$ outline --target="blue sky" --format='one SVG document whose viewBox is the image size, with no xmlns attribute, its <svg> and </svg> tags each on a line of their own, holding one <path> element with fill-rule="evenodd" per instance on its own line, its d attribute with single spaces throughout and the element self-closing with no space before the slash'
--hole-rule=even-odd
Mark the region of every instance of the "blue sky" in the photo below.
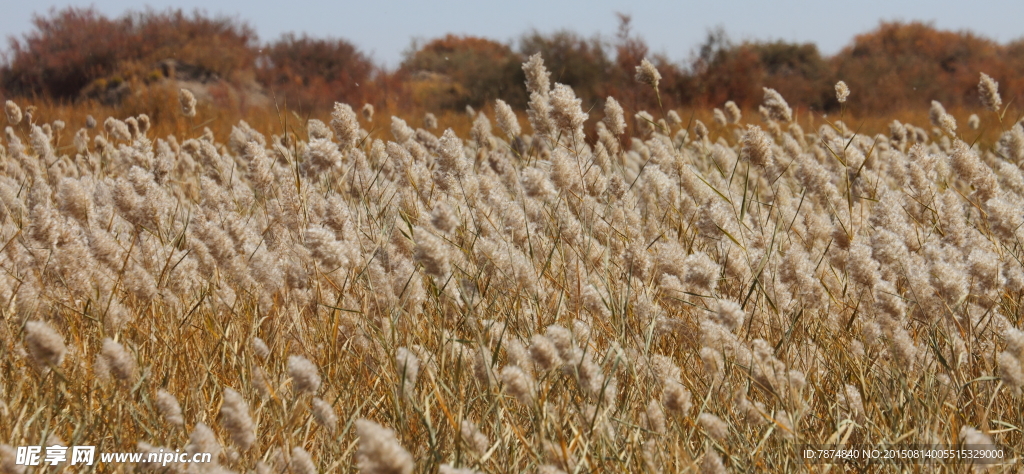
<svg viewBox="0 0 1024 474">
<path fill-rule="evenodd" d="M 199 8 L 211 14 L 224 14 L 246 20 L 256 28 L 262 40 L 271 40 L 286 32 L 305 32 L 313 36 L 341 37 L 351 41 L 378 62 L 395 67 L 414 38 L 429 39 L 448 32 L 484 36 L 502 41 L 512 40 L 531 28 L 544 32 L 567 28 L 588 36 L 599 33 L 611 37 L 617 27 L 616 11 L 633 16 L 634 31 L 646 40 L 654 53 L 664 53 L 672 60 L 685 60 L 704 38 L 708 29 L 721 24 L 734 40 L 752 39 L 815 42 L 825 54 L 835 53 L 850 42 L 854 35 L 874 29 L 881 20 L 918 20 L 931 22 L 940 29 L 967 30 L 1004 43 L 1024 36 L 1024 2 L 970 2 L 962 0 L 898 1 L 865 0 L 852 2 L 789 0 L 770 1 L 724 0 L 647 2 L 614 0 L 563 1 L 549 0 L 528 0 L 496 2 L 462 0 L 434 2 L 403 0 L 353 1 L 265 0 L 151 0 L 148 4 L 123 0 L 97 0 L 91 3 L 41 0 L 8 2 L 0 16 L 0 37 L 19 36 L 30 29 L 32 15 L 56 8 L 91 5 L 111 17 L 147 5 L 157 9 L 180 8 L 190 11 Z"/>
</svg>

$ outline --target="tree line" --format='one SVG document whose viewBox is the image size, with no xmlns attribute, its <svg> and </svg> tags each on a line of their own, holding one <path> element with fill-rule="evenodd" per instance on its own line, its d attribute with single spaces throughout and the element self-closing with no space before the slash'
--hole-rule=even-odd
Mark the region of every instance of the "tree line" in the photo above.
<svg viewBox="0 0 1024 474">
<path fill-rule="evenodd" d="M 1024 90 L 1024 39 L 1002 44 L 970 32 L 945 31 L 921 22 L 882 22 L 876 29 L 854 37 L 849 45 L 833 56 L 823 55 L 814 44 L 779 41 L 732 41 L 722 28 L 712 29 L 687 60 L 675 60 L 653 53 L 625 15 L 619 15 L 619 29 L 613 36 L 584 36 L 570 30 L 550 32 L 528 31 L 513 41 L 503 42 L 488 38 L 450 35 L 411 45 L 398 68 L 384 69 L 349 40 L 290 34 L 262 43 L 251 26 L 241 20 L 176 10 L 131 12 L 112 19 L 91 8 L 69 8 L 34 17 L 32 30 L 20 38 L 11 38 L 0 69 L 0 95 L 51 99 L 58 101 L 117 100 L 116 91 L 155 83 L 170 75 L 167 64 L 189 69 L 200 76 L 238 84 L 254 82 L 293 109 L 324 110 L 337 101 L 355 104 L 443 109 L 479 108 L 499 97 L 520 110 L 528 101 L 521 64 L 532 54 L 541 53 L 554 81 L 572 86 L 587 108 L 599 111 L 605 97 L 613 96 L 632 110 L 686 107 L 719 107 L 730 99 L 746 110 L 760 103 L 763 87 L 774 88 L 795 105 L 823 113 L 839 108 L 832 86 L 841 79 L 857 92 L 856 102 L 859 112 L 882 114 L 900 109 L 925 107 L 934 99 L 952 108 L 977 106 L 977 74 L 984 71 L 998 81 L 1008 103 L 1014 104 Z M 651 89 L 637 86 L 633 78 L 635 66 L 647 56 L 661 72 L 660 103 Z"/>
</svg>

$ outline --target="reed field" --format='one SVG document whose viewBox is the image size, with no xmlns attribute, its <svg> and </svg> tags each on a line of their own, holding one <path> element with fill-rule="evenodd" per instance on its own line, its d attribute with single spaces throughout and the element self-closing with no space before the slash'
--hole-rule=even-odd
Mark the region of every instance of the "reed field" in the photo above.
<svg viewBox="0 0 1024 474">
<path fill-rule="evenodd" d="M 1024 128 L 990 77 L 977 70 L 977 102 L 960 121 L 934 101 L 927 122 L 886 121 L 888 133 L 868 134 L 843 121 L 871 91 L 835 84 L 840 111 L 808 122 L 774 89 L 764 87 L 760 108 L 743 110 L 731 101 L 694 115 L 664 106 L 632 111 L 606 96 L 600 110 L 585 109 L 573 88 L 554 81 L 540 54 L 523 62 L 525 110 L 492 100 L 458 132 L 440 127 L 434 114 L 385 118 L 361 104 L 335 103 L 330 117 L 297 120 L 271 134 L 239 121 L 219 136 L 208 128 L 207 109 L 187 88 L 161 105 L 189 125 L 175 134 L 157 134 L 148 115 L 63 119 L 36 109 L 28 98 L 6 102 L 0 173 L 0 472 L 376 473 L 795 472 L 1021 472 L 1024 453 L 1024 319 Z M 94 445 L 101 452 L 212 452 L 214 463 L 28 467 L 15 464 L 17 446 Z M 984 465 L 961 459 L 834 465 L 812 463 L 801 455 L 808 446 L 1002 448 L 1004 463 Z M 661 99 L 659 70 L 645 59 L 635 66 L 636 87 Z"/>
</svg>

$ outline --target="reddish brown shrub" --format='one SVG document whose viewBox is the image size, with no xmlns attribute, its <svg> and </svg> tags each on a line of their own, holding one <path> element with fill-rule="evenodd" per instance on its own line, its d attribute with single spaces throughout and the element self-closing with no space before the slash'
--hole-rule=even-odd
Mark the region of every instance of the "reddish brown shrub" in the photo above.
<svg viewBox="0 0 1024 474">
<path fill-rule="evenodd" d="M 61 99 L 75 98 L 88 85 L 96 80 L 123 81 L 132 76 L 146 76 L 159 73 L 159 63 L 166 59 L 173 59 L 225 78 L 232 78 L 238 73 L 249 69 L 253 61 L 256 36 L 251 27 L 237 20 L 226 18 L 210 18 L 198 13 L 186 15 L 181 10 L 130 12 L 116 19 L 107 18 L 93 9 L 72 7 L 60 11 L 52 10 L 48 16 L 36 16 L 33 20 L 35 29 L 22 38 L 10 40 L 9 60 L 0 71 L 2 87 L 11 93 L 19 95 L 40 95 Z"/>
<path fill-rule="evenodd" d="M 371 61 L 350 42 L 340 39 L 318 39 L 288 34 L 265 48 L 257 63 L 257 79 L 280 100 L 284 99 L 289 107 L 306 109 L 330 107 L 336 100 L 358 106 L 367 101 L 372 101 L 377 92 L 372 81 L 376 68 Z"/>
<path fill-rule="evenodd" d="M 488 39 L 469 36 L 448 35 L 429 42 L 408 54 L 398 70 L 400 74 L 409 81 L 414 99 L 426 105 L 444 108 L 461 108 L 467 105 L 478 107 L 499 97 L 511 103 L 521 104 L 525 103 L 524 75 L 521 69 L 523 57 L 512 50 L 510 46 Z"/>
<path fill-rule="evenodd" d="M 1000 83 L 1005 103 L 1009 99 L 1020 95 L 1023 83 L 1018 77 L 1024 72 L 1018 46 L 1003 46 L 969 32 L 956 32 L 937 30 L 933 26 L 919 22 L 909 23 L 883 23 L 874 31 L 857 36 L 852 44 L 831 59 L 835 67 L 837 77 L 847 82 L 853 91 L 863 91 L 855 102 L 860 109 L 880 113 L 907 107 L 926 107 L 931 100 L 938 100 L 948 107 L 979 107 L 977 88 L 980 72 L 987 73 Z"/>
</svg>

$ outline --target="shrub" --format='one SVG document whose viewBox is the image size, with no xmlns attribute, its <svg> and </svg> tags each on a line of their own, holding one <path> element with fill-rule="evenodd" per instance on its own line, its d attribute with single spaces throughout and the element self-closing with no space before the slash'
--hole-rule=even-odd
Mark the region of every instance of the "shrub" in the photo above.
<svg viewBox="0 0 1024 474">
<path fill-rule="evenodd" d="M 173 59 L 225 78 L 232 78 L 251 67 L 257 37 L 253 29 L 243 22 L 225 17 L 211 18 L 197 12 L 187 15 L 180 10 L 129 12 L 115 19 L 107 18 L 93 8 L 78 8 L 71 7 L 58 11 L 52 9 L 48 16 L 36 16 L 33 20 L 34 29 L 21 39 L 10 39 L 9 61 L 0 70 L 0 84 L 11 93 L 19 95 L 40 95 L 61 99 L 76 98 L 85 87 L 98 80 L 117 82 L 146 77 L 165 59 Z"/>
<path fill-rule="evenodd" d="M 768 43 L 750 42 L 734 45 L 713 31 L 702 49 L 702 56 L 693 63 L 700 89 L 698 101 L 707 105 L 720 106 L 730 99 L 745 108 L 754 107 L 762 98 L 762 87 L 774 88 L 786 97 L 798 97 L 805 105 L 818 110 L 837 104 L 830 94 L 834 83 L 829 63 L 821 55 L 814 44 L 799 44 L 777 41 Z"/>
<path fill-rule="evenodd" d="M 342 39 L 319 39 L 287 34 L 267 46 L 257 62 L 257 79 L 279 97 L 283 97 L 291 107 L 314 108 L 327 108 L 336 101 L 358 104 L 370 99 L 372 87 L 370 83 L 377 70 L 370 59 L 349 42 Z"/>
<path fill-rule="evenodd" d="M 525 104 L 525 98 L 522 86 L 525 79 L 520 67 L 522 58 L 507 45 L 480 37 L 448 35 L 442 38 L 435 39 L 418 48 L 414 47 L 406 56 L 398 71 L 412 84 L 413 97 L 428 107 L 458 109 L 467 106 L 480 107 L 485 103 L 500 98 L 510 103 Z"/>
<path fill-rule="evenodd" d="M 949 107 L 977 106 L 978 71 L 987 71 L 1012 96 L 1019 93 L 1021 83 L 1013 84 L 1008 80 L 1021 72 L 1019 64 L 1014 73 L 1004 59 L 1011 48 L 1004 48 L 992 41 L 967 32 L 942 31 L 921 22 L 906 23 L 883 23 L 874 31 L 857 36 L 852 44 L 831 59 L 838 76 L 848 83 L 852 90 L 872 91 L 863 98 L 863 107 L 874 112 L 886 112 L 909 106 L 922 106 L 935 99 Z"/>
</svg>

